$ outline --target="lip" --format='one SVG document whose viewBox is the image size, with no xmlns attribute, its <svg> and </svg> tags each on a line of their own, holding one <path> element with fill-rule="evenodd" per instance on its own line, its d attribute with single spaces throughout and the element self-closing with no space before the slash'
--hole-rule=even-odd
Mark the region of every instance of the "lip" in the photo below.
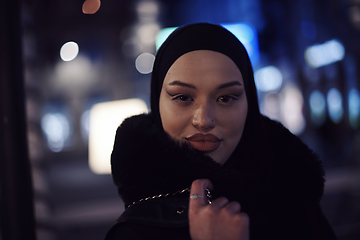
<svg viewBox="0 0 360 240">
<path fill-rule="evenodd" d="M 203 135 L 205 134 L 198 133 L 186 138 L 186 139 L 193 148 L 200 151 L 206 152 L 210 152 L 215 150 L 220 146 L 221 140 L 217 137 L 215 135 L 209 134 Z"/>
</svg>

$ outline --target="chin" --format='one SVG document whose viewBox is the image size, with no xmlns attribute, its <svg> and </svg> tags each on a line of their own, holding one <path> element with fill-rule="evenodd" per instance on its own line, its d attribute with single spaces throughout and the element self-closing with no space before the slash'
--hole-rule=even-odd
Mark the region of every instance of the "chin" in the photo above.
<svg viewBox="0 0 360 240">
<path fill-rule="evenodd" d="M 221 154 L 212 153 L 208 153 L 210 154 L 204 154 L 210 157 L 216 162 L 222 165 L 227 161 L 227 157 L 226 160 L 224 157 L 218 156 Z"/>
</svg>

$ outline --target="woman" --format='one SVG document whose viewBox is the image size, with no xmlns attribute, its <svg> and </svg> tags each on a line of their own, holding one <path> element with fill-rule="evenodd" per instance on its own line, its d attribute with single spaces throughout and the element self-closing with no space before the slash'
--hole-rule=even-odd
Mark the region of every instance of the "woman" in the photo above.
<svg viewBox="0 0 360 240">
<path fill-rule="evenodd" d="M 244 47 L 232 34 L 220 26 L 204 23 L 186 25 L 173 32 L 158 51 L 153 69 L 151 87 L 151 113 L 129 118 L 118 128 L 111 160 L 113 179 L 127 208 L 108 233 L 106 239 L 270 239 L 336 239 L 331 228 L 322 213 L 319 204 L 324 185 L 323 171 L 321 163 L 312 151 L 280 124 L 261 115 L 259 111 L 251 63 Z"/>
</svg>

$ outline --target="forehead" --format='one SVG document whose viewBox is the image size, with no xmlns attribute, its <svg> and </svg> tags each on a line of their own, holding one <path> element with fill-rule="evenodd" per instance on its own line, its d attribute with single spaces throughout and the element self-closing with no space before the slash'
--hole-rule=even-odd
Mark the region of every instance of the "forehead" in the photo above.
<svg viewBox="0 0 360 240">
<path fill-rule="evenodd" d="M 186 53 L 177 59 L 172 65 L 169 69 L 165 77 L 164 81 L 166 82 L 174 80 L 187 80 L 196 81 L 196 79 L 218 79 L 231 80 L 238 80 L 242 83 L 243 82 L 242 75 L 239 69 L 233 60 L 224 54 L 217 52 L 209 50 L 197 50 L 190 52 Z"/>
</svg>

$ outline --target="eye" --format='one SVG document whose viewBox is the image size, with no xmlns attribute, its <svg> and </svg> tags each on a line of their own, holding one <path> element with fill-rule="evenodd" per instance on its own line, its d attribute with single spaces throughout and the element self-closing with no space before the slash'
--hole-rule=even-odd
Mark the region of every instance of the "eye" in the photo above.
<svg viewBox="0 0 360 240">
<path fill-rule="evenodd" d="M 237 97 L 226 95 L 222 96 L 221 95 L 218 99 L 219 102 L 227 103 L 230 102 L 237 100 Z"/>
<path fill-rule="evenodd" d="M 174 97 L 173 96 L 173 100 L 176 100 L 184 102 L 191 101 L 192 101 L 191 97 L 188 95 L 178 95 Z"/>
</svg>

